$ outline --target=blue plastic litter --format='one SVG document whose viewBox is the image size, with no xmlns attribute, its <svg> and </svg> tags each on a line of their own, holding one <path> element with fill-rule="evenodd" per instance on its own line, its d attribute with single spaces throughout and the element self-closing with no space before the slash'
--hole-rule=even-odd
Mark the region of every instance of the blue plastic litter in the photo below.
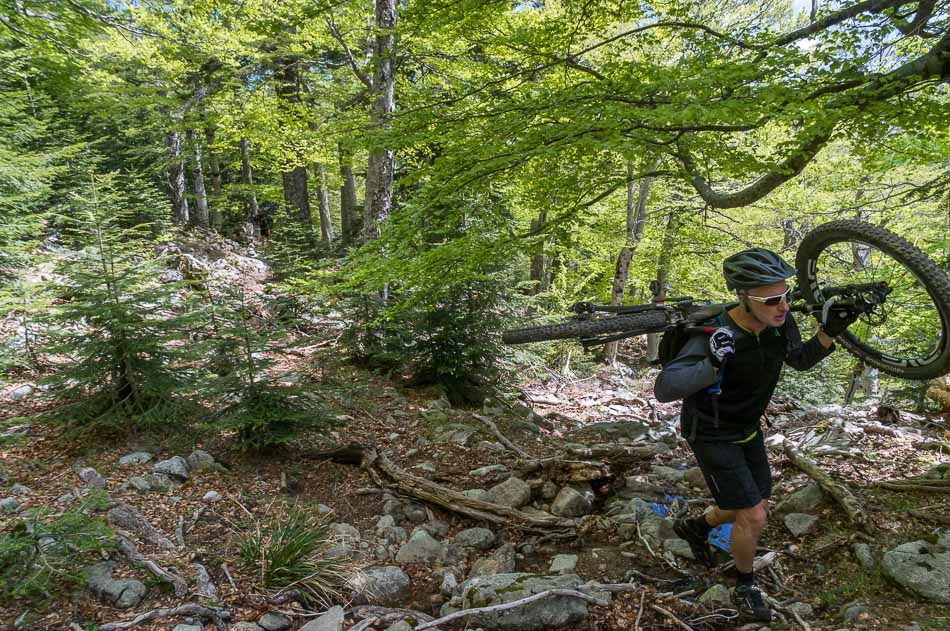
<svg viewBox="0 0 950 631">
<path fill-rule="evenodd" d="M 669 515 L 671 505 L 678 500 L 684 500 L 684 496 L 677 496 L 665 495 L 663 503 L 657 502 L 649 503 L 648 505 L 654 513 L 661 517 L 665 517 Z"/>
<path fill-rule="evenodd" d="M 731 549 L 730 540 L 732 527 L 732 523 L 727 523 L 711 530 L 708 536 L 708 541 L 715 547 L 731 555 Z"/>
</svg>

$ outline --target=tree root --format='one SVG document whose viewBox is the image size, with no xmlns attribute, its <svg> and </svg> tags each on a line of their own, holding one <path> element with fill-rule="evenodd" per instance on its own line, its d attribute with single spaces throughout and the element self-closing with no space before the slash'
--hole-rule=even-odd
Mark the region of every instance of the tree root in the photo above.
<svg viewBox="0 0 950 631">
<path fill-rule="evenodd" d="M 183 578 L 169 572 L 150 559 L 143 556 L 137 549 L 134 543 L 126 537 L 119 535 L 116 539 L 117 548 L 132 562 L 140 563 L 146 567 L 153 575 L 162 580 L 169 583 L 173 586 L 175 595 L 180 598 L 185 596 L 189 592 L 187 584 Z"/>
<path fill-rule="evenodd" d="M 870 532 L 871 526 L 870 520 L 855 497 L 845 485 L 834 481 L 813 461 L 807 457 L 796 447 L 788 439 L 784 443 L 784 451 L 794 465 L 806 473 L 824 490 L 835 499 L 844 510 L 850 521 L 866 532 Z"/>
<path fill-rule="evenodd" d="M 99 631 L 119 631 L 131 628 L 137 625 L 157 619 L 172 617 L 196 616 L 204 619 L 211 620 L 220 631 L 227 631 L 226 620 L 230 619 L 231 614 L 226 610 L 212 608 L 193 603 L 190 603 L 176 607 L 156 609 L 139 615 L 129 621 L 108 623 L 97 627 Z"/>
</svg>

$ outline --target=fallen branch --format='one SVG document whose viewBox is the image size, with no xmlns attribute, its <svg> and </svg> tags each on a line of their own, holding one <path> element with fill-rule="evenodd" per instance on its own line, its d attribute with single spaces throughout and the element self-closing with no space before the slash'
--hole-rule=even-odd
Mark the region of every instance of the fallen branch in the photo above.
<svg viewBox="0 0 950 631">
<path fill-rule="evenodd" d="M 479 607 L 458 611 L 425 623 L 416 627 L 414 631 L 418 631 L 437 626 L 455 619 L 486 613 L 502 611 L 519 607 L 552 596 L 563 596 L 577 598 L 598 606 L 607 606 L 609 602 L 579 591 L 568 589 L 551 589 L 507 603 L 483 607 Z"/>
<path fill-rule="evenodd" d="M 150 559 L 143 556 L 137 549 L 134 543 L 130 540 L 123 536 L 119 535 L 116 539 L 116 544 L 118 548 L 130 561 L 142 564 L 156 577 L 169 583 L 173 586 L 175 595 L 180 598 L 185 596 L 189 592 L 187 584 L 183 578 L 169 572 Z"/>
<path fill-rule="evenodd" d="M 419 611 L 403 608 L 393 608 L 374 605 L 362 605 L 354 607 L 349 613 L 352 617 L 360 619 L 375 618 L 377 621 L 388 618 L 393 618 L 393 622 L 397 621 L 404 618 L 413 618 L 421 622 L 428 622 L 434 619 L 432 616 Z"/>
<path fill-rule="evenodd" d="M 913 443 L 913 447 L 920 449 L 929 450 L 950 452 L 950 443 L 943 441 L 919 441 Z"/>
<path fill-rule="evenodd" d="M 950 516 L 928 512 L 921 510 L 909 510 L 908 513 L 916 517 L 942 524 L 950 525 Z"/>
<path fill-rule="evenodd" d="M 658 612 L 667 617 L 675 623 L 680 627 L 686 631 L 694 631 L 693 628 L 686 624 L 680 619 L 671 612 L 655 604 L 651 604 L 650 607 L 654 610 Z"/>
<path fill-rule="evenodd" d="M 871 526 L 870 521 L 857 500 L 846 486 L 832 480 L 815 462 L 808 458 L 787 439 L 784 443 L 784 451 L 794 465 L 803 471 L 817 483 L 841 505 L 850 521 L 865 531 L 870 531 Z"/>
<path fill-rule="evenodd" d="M 650 459 L 656 455 L 656 449 L 652 446 L 633 446 L 600 444 L 589 446 L 566 446 L 565 452 L 575 457 L 594 458 L 628 459 L 639 460 Z"/>
<path fill-rule="evenodd" d="M 920 484 L 914 483 L 903 483 L 882 482 L 875 484 L 881 488 L 898 491 L 921 491 L 935 493 L 950 493 L 950 486 Z"/>
<path fill-rule="evenodd" d="M 156 609 L 139 615 L 129 621 L 109 623 L 96 627 L 100 631 L 119 631 L 130 628 L 145 622 L 168 617 L 177 617 L 194 616 L 213 621 L 216 627 L 222 631 L 227 631 L 225 620 L 230 619 L 231 614 L 226 610 L 212 608 L 193 603 L 189 603 L 177 607 Z"/>
<path fill-rule="evenodd" d="M 473 418 L 485 424 L 505 447 L 527 460 L 534 460 L 531 456 L 515 445 L 505 436 L 501 432 L 493 421 L 488 417 L 477 414 L 472 414 Z"/>
<path fill-rule="evenodd" d="M 395 486 L 402 493 L 444 508 L 451 511 L 491 523 L 532 531 L 549 532 L 555 529 L 563 530 L 562 537 L 573 537 L 575 530 L 575 522 L 569 519 L 552 516 L 544 517 L 536 517 L 513 508 L 469 497 L 459 492 L 426 479 L 411 474 L 395 465 L 383 454 L 370 447 L 365 449 L 362 463 L 380 487 Z M 391 482 L 387 483 L 380 474 L 384 474 Z"/>
</svg>

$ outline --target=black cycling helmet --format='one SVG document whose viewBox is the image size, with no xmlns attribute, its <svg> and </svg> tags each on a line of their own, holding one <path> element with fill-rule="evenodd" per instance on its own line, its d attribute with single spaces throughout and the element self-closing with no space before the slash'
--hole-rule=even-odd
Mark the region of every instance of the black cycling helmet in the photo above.
<svg viewBox="0 0 950 631">
<path fill-rule="evenodd" d="M 762 248 L 751 248 L 732 255 L 723 261 L 723 273 L 729 290 L 748 289 L 763 286 L 785 280 L 796 275 L 797 271 L 789 265 L 777 254 L 770 250 Z"/>
</svg>

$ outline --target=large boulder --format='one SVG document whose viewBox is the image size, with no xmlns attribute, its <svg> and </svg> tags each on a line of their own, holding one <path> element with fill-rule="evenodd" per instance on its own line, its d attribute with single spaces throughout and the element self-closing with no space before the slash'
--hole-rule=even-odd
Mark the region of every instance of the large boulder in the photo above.
<svg viewBox="0 0 950 631">
<path fill-rule="evenodd" d="M 86 568 L 85 573 L 88 588 L 100 599 L 115 607 L 125 609 L 134 607 L 140 604 L 148 590 L 142 582 L 132 579 L 112 579 L 113 562 L 102 562 Z"/>
<path fill-rule="evenodd" d="M 933 545 L 922 540 L 903 544 L 884 554 L 881 565 L 885 574 L 909 590 L 931 601 L 942 603 L 950 603 L 950 551 L 944 545 Z"/>
<path fill-rule="evenodd" d="M 484 500 L 494 503 L 513 508 L 519 508 L 529 502 L 531 498 L 531 488 L 527 482 L 516 477 L 511 477 L 492 488 L 490 488 Z"/>
<path fill-rule="evenodd" d="M 320 616 L 301 627 L 300 631 L 341 631 L 344 619 L 344 611 L 342 607 L 339 605 L 332 607 Z"/>
<path fill-rule="evenodd" d="M 589 485 L 568 485 L 561 488 L 551 505 L 551 513 L 558 516 L 570 518 L 583 516 L 589 514 L 593 508 L 594 493 Z"/>
<path fill-rule="evenodd" d="M 163 474 L 180 481 L 185 481 L 188 477 L 188 468 L 186 460 L 180 456 L 175 456 L 171 458 L 157 463 L 153 467 L 153 472 L 157 474 Z"/>
<path fill-rule="evenodd" d="M 196 448 L 187 458 L 187 465 L 189 469 L 196 471 L 204 471 L 216 469 L 218 466 L 213 457 L 207 452 Z"/>
<path fill-rule="evenodd" d="M 477 614 L 469 618 L 473 626 L 480 626 L 498 631 L 537 631 L 550 628 L 564 628 L 584 620 L 588 613 L 588 604 L 584 600 L 570 597 L 552 596 L 512 609 Z M 480 576 L 467 580 L 461 587 L 460 607 L 464 609 L 497 605 L 510 602 L 552 589 L 575 589 L 584 582 L 579 576 L 572 574 L 557 576 L 544 576 L 521 573 L 510 573 L 488 576 Z"/>
<path fill-rule="evenodd" d="M 394 566 L 378 566 L 365 569 L 351 579 L 350 583 L 354 590 L 351 596 L 352 603 L 356 605 L 363 604 L 400 605 L 408 593 L 410 585 L 410 579 L 401 568 Z"/>
</svg>

